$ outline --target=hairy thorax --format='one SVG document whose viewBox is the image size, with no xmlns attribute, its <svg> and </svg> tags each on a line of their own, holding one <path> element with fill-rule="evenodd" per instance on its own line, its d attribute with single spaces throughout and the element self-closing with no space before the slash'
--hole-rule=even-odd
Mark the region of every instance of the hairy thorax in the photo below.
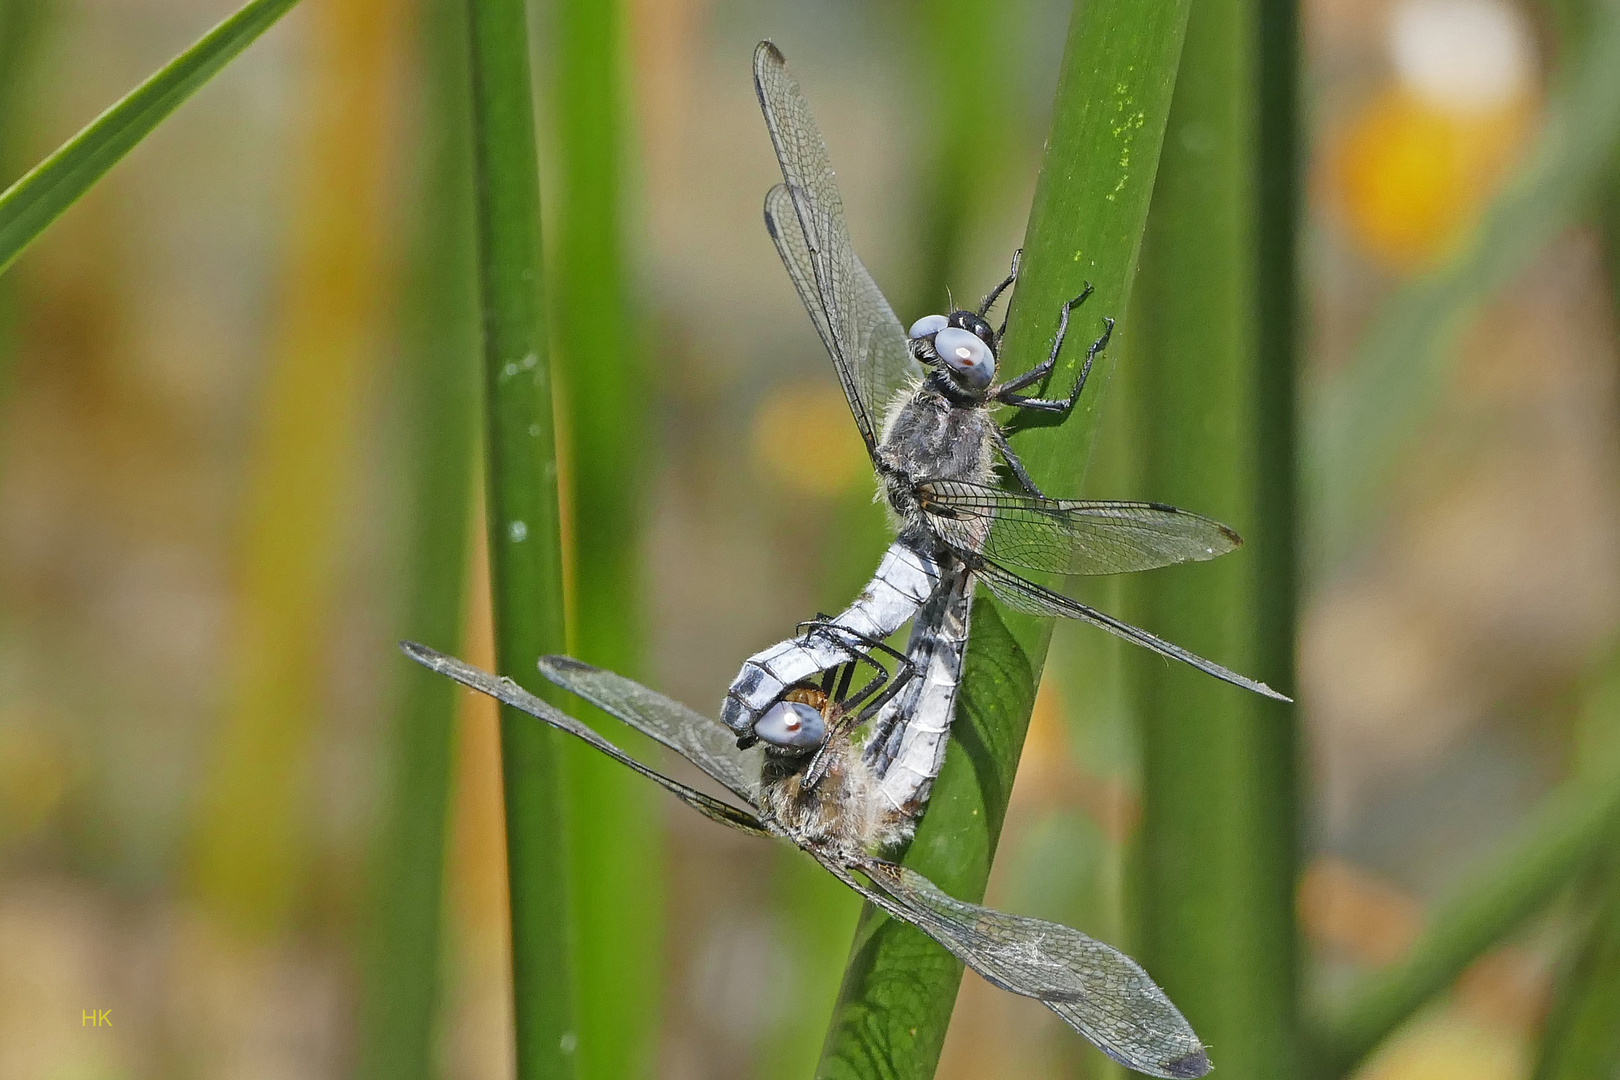
<svg viewBox="0 0 1620 1080">
<path fill-rule="evenodd" d="M 881 781 L 862 759 L 858 748 L 845 736 L 827 750 L 835 757 L 815 788 L 807 790 L 803 783 L 807 757 L 791 758 L 767 754 L 758 800 L 764 816 L 793 840 L 841 859 L 883 851 L 901 844 L 910 837 L 913 824 L 912 815 L 889 805 L 881 793 Z"/>
<path fill-rule="evenodd" d="M 886 473 L 885 494 L 892 508 L 903 517 L 911 519 L 918 513 L 910 488 L 915 481 L 927 479 L 952 479 L 984 484 L 990 482 L 993 459 L 994 420 L 984 407 L 954 405 L 940 392 L 925 384 L 897 398 L 888 411 L 878 452 L 879 463 Z"/>
</svg>

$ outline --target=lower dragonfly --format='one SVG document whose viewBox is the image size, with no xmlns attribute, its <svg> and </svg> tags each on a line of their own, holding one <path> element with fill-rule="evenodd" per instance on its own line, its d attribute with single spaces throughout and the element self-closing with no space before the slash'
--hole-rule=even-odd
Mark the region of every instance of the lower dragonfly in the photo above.
<svg viewBox="0 0 1620 1080">
<path fill-rule="evenodd" d="M 993 985 L 1038 1000 L 1112 1059 L 1147 1075 L 1168 1078 L 1200 1078 L 1212 1068 L 1205 1048 L 1181 1013 L 1135 961 L 1109 946 L 1061 924 L 1001 912 L 953 898 L 921 874 L 881 857 L 908 838 L 915 816 L 881 795 L 882 781 L 852 740 L 848 714 L 869 712 L 899 685 L 915 685 L 920 677 L 899 657 L 896 677 L 889 678 L 868 658 L 854 657 L 822 674 L 820 682 L 795 685 L 759 720 L 778 738 L 743 749 L 726 727 L 625 677 L 561 656 L 541 657 L 539 671 L 550 680 L 688 760 L 732 796 L 721 800 L 673 779 L 636 759 L 576 720 L 515 684 L 420 644 L 404 641 L 400 647 L 413 660 L 583 741 L 659 785 L 705 817 L 746 833 L 788 840 L 881 911 L 924 932 Z M 852 692 L 854 667 L 867 663 L 880 672 Z M 813 761 L 823 768 L 819 784 L 805 783 Z"/>
</svg>

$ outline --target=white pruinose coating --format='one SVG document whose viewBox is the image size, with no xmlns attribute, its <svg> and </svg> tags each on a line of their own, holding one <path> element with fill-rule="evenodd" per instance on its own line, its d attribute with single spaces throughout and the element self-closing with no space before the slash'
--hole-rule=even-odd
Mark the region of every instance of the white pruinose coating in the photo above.
<svg viewBox="0 0 1620 1080">
<path fill-rule="evenodd" d="M 925 316 L 914 322 L 908 332 L 908 336 L 914 340 L 924 338 L 937 333 L 948 326 L 948 317 L 939 313 Z"/>
<path fill-rule="evenodd" d="M 886 804 L 898 812 L 914 816 L 927 801 L 932 783 L 940 773 L 953 720 L 964 653 L 970 630 L 971 600 L 974 587 L 972 574 L 963 569 L 955 570 L 944 594 L 930 600 L 940 605 L 941 616 L 929 642 L 919 642 L 924 635 L 914 633 L 910 654 L 924 666 L 899 696 L 885 705 L 877 720 L 878 729 L 893 721 L 894 714 L 911 718 L 899 729 L 900 739 L 892 759 L 878 766 L 879 791 Z"/>
<path fill-rule="evenodd" d="M 780 701 L 765 712 L 754 728 L 754 733 L 765 742 L 787 749 L 811 750 L 820 745 L 826 737 L 826 723 L 820 712 L 805 703 L 791 701 Z"/>
<path fill-rule="evenodd" d="M 978 336 L 967 330 L 954 327 L 948 327 L 937 332 L 933 342 L 936 355 L 964 382 L 975 387 L 987 387 L 993 378 L 995 365 L 992 351 Z"/>
<path fill-rule="evenodd" d="M 720 720 L 740 735 L 750 734 L 756 721 L 787 689 L 851 658 L 849 641 L 884 640 L 910 618 L 934 591 L 941 569 L 935 557 L 900 539 L 896 539 L 883 557 L 874 576 L 853 604 L 832 621 L 853 634 L 846 639 L 827 634 L 811 634 L 782 641 L 749 657 L 729 689 L 720 711 Z"/>
</svg>

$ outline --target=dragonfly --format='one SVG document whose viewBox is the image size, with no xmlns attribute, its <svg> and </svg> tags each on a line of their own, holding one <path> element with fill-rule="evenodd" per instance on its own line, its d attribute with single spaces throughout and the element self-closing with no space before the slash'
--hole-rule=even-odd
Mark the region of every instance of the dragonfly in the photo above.
<svg viewBox="0 0 1620 1080">
<path fill-rule="evenodd" d="M 752 65 L 756 90 L 783 180 L 765 196 L 764 224 L 831 360 L 898 533 L 872 578 L 853 603 L 814 635 L 797 635 L 748 657 L 727 692 L 719 717 L 744 745 L 772 736 L 759 722 L 792 688 L 837 663 L 854 641 L 886 639 L 911 620 L 908 648 L 915 675 L 878 713 L 863 749 L 871 764 L 889 763 L 888 796 L 915 804 L 923 800 L 944 756 L 976 584 L 983 583 L 1004 606 L 1023 613 L 1080 620 L 1244 689 L 1278 700 L 1291 700 L 1269 687 L 1024 577 L 1022 572 L 1087 575 L 1132 572 L 1221 556 L 1242 543 L 1236 532 L 1208 518 L 1159 503 L 1049 498 L 1039 489 L 1010 445 L 993 409 L 1065 415 L 1074 407 L 1115 326 L 1111 318 L 1088 348 L 1069 395 L 1052 399 L 1027 392 L 1055 372 L 1072 316 L 1092 292 L 1089 284 L 1063 306 L 1047 358 L 1022 374 L 997 381 L 998 356 L 1008 321 L 992 329 L 989 312 L 1018 276 L 1018 262 L 976 309 L 927 315 L 905 330 L 853 247 L 825 142 L 780 50 L 768 40 L 757 47 Z M 998 459 L 1019 487 L 1012 491 L 995 482 Z"/>
<path fill-rule="evenodd" d="M 718 798 L 669 777 L 620 749 L 592 729 L 514 683 L 415 642 L 400 643 L 409 658 L 582 741 L 661 786 L 699 814 L 741 832 L 788 841 L 885 914 L 920 929 L 993 985 L 1038 1000 L 1111 1058 L 1136 1071 L 1163 1078 L 1200 1077 L 1212 1068 L 1205 1048 L 1182 1014 L 1136 962 L 1110 946 L 1062 924 L 1006 913 L 953 898 L 920 873 L 881 856 L 909 838 L 913 816 L 882 798 L 875 777 L 842 721 L 849 710 L 866 710 L 898 681 L 878 675 L 852 690 L 854 658 L 828 669 L 816 684 L 799 683 L 761 719 L 782 741 L 740 747 L 729 728 L 627 678 L 568 657 L 546 656 L 538 661 L 541 675 L 689 761 L 723 789 L 728 798 Z M 814 786 L 804 783 L 812 760 L 825 762 L 824 777 Z"/>
</svg>

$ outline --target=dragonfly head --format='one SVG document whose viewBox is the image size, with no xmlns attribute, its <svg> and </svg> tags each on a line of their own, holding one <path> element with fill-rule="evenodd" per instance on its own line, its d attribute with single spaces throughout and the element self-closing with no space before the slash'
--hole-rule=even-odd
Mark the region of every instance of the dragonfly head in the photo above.
<svg viewBox="0 0 1620 1080">
<path fill-rule="evenodd" d="M 913 353 L 919 361 L 935 365 L 965 391 L 980 392 L 991 385 L 995 372 L 994 331 L 984 319 L 974 312 L 959 310 L 947 315 L 929 315 L 914 323 L 909 333 Z"/>
</svg>

